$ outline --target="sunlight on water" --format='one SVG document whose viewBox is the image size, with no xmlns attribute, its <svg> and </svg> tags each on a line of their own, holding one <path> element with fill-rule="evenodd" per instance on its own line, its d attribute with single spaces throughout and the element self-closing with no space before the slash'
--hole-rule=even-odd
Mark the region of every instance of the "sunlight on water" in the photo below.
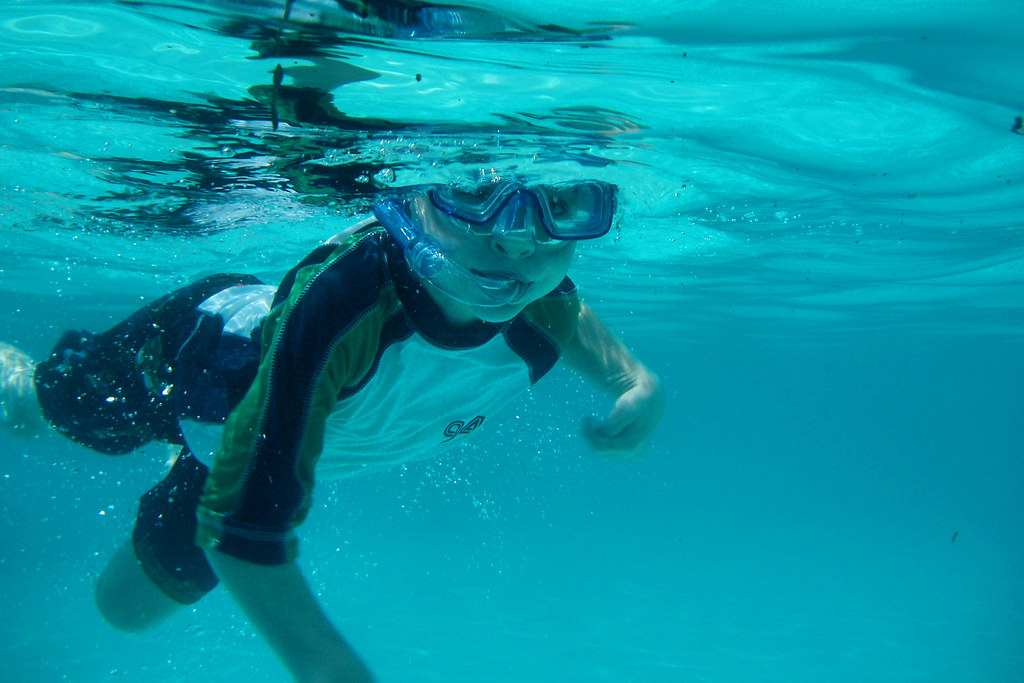
<svg viewBox="0 0 1024 683">
<path fill-rule="evenodd" d="M 143 234 L 157 254 L 166 248 L 155 235 L 200 233 L 287 221 L 281 229 L 293 230 L 296 216 L 304 216 L 303 236 L 311 243 L 345 220 L 346 209 L 333 202 L 314 210 L 293 195 L 335 189 L 358 195 L 380 185 L 436 180 L 475 172 L 499 159 L 533 159 L 536 173 L 557 175 L 550 141 L 590 174 L 618 182 L 623 190 L 623 221 L 618 243 L 581 262 L 580 279 L 617 294 L 631 285 L 606 263 L 648 263 L 669 300 L 689 300 L 672 280 L 700 278 L 713 306 L 734 287 L 708 271 L 735 257 L 757 260 L 789 281 L 807 270 L 798 253 L 808 235 L 838 263 L 849 291 L 881 284 L 889 251 L 912 270 L 898 274 L 888 300 L 921 303 L 903 283 L 971 269 L 973 246 L 1008 264 L 1018 262 L 1023 242 L 1015 214 L 1022 150 L 1009 128 L 1013 113 L 998 104 L 923 88 L 909 52 L 888 50 L 895 39 L 863 35 L 864 27 L 848 26 L 844 37 L 716 45 L 705 39 L 688 46 L 683 29 L 673 42 L 643 36 L 648 26 L 541 42 L 441 40 L 408 43 L 364 40 L 356 47 L 275 47 L 174 24 L 174 9 L 154 6 L 139 14 L 99 5 L 87 17 L 50 13 L 7 19 L 9 82 L 0 95 L 7 105 L 8 159 L 20 172 L 6 215 L 33 232 L 48 218 L 65 229 Z M 279 100 L 277 131 L 266 124 L 271 71 L 281 63 L 294 96 L 323 89 L 325 93 L 302 114 Z M 207 241 L 195 244 L 194 272 L 202 272 L 219 249 Z M 190 10 L 178 16 L 220 27 L 231 20 Z M 335 121 L 341 128 L 297 126 L 302 115 Z M 958 47 L 938 29 L 918 42 Z M 871 57 L 872 50 L 906 58 L 892 65 Z M 68 190 L 37 183 L 58 177 Z M 282 263 L 305 250 L 281 252 Z M 260 196 L 258 215 L 246 209 Z M 17 282 L 19 264 L 6 266 Z"/>
</svg>

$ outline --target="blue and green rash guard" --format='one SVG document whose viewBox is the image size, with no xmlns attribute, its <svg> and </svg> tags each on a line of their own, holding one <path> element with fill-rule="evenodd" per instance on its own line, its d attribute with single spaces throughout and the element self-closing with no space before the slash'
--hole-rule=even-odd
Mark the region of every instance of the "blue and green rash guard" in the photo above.
<svg viewBox="0 0 1024 683">
<path fill-rule="evenodd" d="M 550 371 L 574 335 L 581 304 L 573 284 L 567 277 L 553 292 L 528 306 L 518 317 L 501 324 L 483 323 L 455 330 L 447 327 L 435 303 L 408 271 L 400 250 L 381 227 L 371 225 L 338 244 L 323 244 L 293 269 L 277 289 L 252 285 L 224 290 L 199 306 L 206 315 L 193 336 L 203 338 L 203 323 L 214 328 L 218 371 L 196 373 L 207 381 L 241 371 L 259 341 L 258 369 L 243 396 L 233 401 L 230 389 L 184 392 L 196 398 L 180 425 L 192 452 L 210 467 L 198 512 L 197 545 L 260 564 L 279 564 L 297 555 L 296 529 L 310 508 L 315 471 L 323 477 L 346 477 L 389 468 L 400 463 L 433 455 L 465 438 L 499 408 Z"/>
</svg>

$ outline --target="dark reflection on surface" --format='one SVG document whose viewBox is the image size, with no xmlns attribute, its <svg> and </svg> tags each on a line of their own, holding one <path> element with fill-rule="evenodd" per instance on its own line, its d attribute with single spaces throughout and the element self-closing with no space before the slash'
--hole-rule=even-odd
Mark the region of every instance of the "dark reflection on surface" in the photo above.
<svg viewBox="0 0 1024 683">
<path fill-rule="evenodd" d="M 267 25 L 280 24 L 384 38 L 407 39 L 457 38 L 524 41 L 538 40 L 597 39 L 595 35 L 552 24 L 538 25 L 511 15 L 476 7 L 418 2 L 411 0 L 374 0 L 365 2 L 344 0 L 207 0 L 203 2 L 180 0 L 176 3 L 127 1 L 123 3 L 153 14 L 161 14 L 170 9 L 197 10 L 208 16 L 213 13 L 222 20 L 218 30 L 227 35 L 244 35 L 240 32 L 251 30 L 250 22 L 257 21 Z"/>
<path fill-rule="evenodd" d="M 350 116 L 336 99 L 345 85 L 378 78 L 378 72 L 351 63 L 369 50 L 417 54 L 417 40 L 466 39 L 500 41 L 580 41 L 601 38 L 557 26 L 540 26 L 484 9 L 398 0 L 351 2 L 340 0 L 177 1 L 165 2 L 117 2 L 151 18 L 239 39 L 248 59 L 267 60 L 266 80 L 248 85 L 246 98 L 228 98 L 209 92 L 185 93 L 182 99 L 131 96 L 131 90 L 91 92 L 36 89 L 32 91 L 76 112 L 87 110 L 99 120 L 139 121 L 182 140 L 175 150 L 149 157 L 89 155 L 90 173 L 104 181 L 99 194 L 74 197 L 89 218 L 75 222 L 76 229 L 117 233 L 195 235 L 232 228 L 204 218 L 203 207 L 229 201 L 240 192 L 287 195 L 310 205 L 339 203 L 358 211 L 368 210 L 373 193 L 384 184 L 403 184 L 405 172 L 423 164 L 416 154 L 390 156 L 379 153 L 383 140 L 428 149 L 436 144 L 437 163 L 485 166 L 499 154 L 541 160 L 554 155 L 595 167 L 607 163 L 592 152 L 620 132 L 632 132 L 624 116 L 607 110 L 495 114 L 496 121 L 435 125 L 384 118 Z M 420 74 L 410 71 L 408 78 L 419 80 Z"/>
<path fill-rule="evenodd" d="M 441 164 L 483 169 L 499 158 L 522 158 L 535 162 L 572 160 L 584 166 L 597 167 L 610 163 L 594 152 L 615 143 L 613 135 L 574 130 L 559 123 L 561 114 L 552 114 L 552 123 L 540 126 L 539 117 L 519 121 L 511 117 L 496 131 L 493 124 L 469 122 L 445 126 L 348 116 L 331 105 L 331 94 L 315 88 L 280 89 L 275 95 L 263 85 L 250 88 L 260 99 L 236 100 L 207 95 L 203 103 L 185 103 L 159 99 L 88 93 L 51 93 L 104 116 L 145 120 L 149 126 L 169 130 L 182 141 L 181 148 L 160 159 L 94 155 L 90 160 L 111 190 L 102 196 L 80 197 L 78 201 L 90 204 L 90 220 L 78 228 L 116 233 L 205 234 L 233 227 L 196 219 L 196 208 L 225 201 L 238 192 L 286 193 L 307 204 L 343 204 L 355 212 L 367 212 L 374 193 L 384 185 L 409 183 L 405 172 L 414 173 L 424 164 L 418 152 L 434 155 Z M 275 131 L 270 97 L 280 119 Z M 381 145 L 388 146 L 393 155 L 382 154 Z"/>
</svg>

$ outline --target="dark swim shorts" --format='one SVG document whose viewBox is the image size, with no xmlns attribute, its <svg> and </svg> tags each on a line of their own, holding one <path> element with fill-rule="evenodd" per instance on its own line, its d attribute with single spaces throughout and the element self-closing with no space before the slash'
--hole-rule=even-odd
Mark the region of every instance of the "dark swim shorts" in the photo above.
<svg viewBox="0 0 1024 683">
<path fill-rule="evenodd" d="M 45 416 L 57 430 L 78 443 L 107 454 L 125 454 L 155 439 L 183 445 L 173 393 L 173 367 L 177 351 L 194 332 L 202 315 L 196 308 L 212 295 L 235 285 L 262 284 L 250 275 L 221 275 L 207 277 L 154 301 L 108 331 L 98 334 L 72 330 L 63 334 L 48 359 L 38 364 L 35 375 L 38 397 Z M 218 583 L 203 551 L 194 544 L 197 523 L 195 513 L 208 470 L 184 448 L 164 480 L 141 497 L 132 539 L 136 556 L 150 579 L 173 600 L 187 605 L 195 602 Z"/>
<path fill-rule="evenodd" d="M 92 449 L 108 454 L 125 454 L 155 439 L 183 445 L 173 399 L 169 390 L 172 357 L 192 331 L 201 315 L 195 308 L 212 295 L 229 287 L 242 284 L 261 284 L 253 276 L 220 274 L 205 278 L 154 301 L 106 332 L 96 334 L 77 330 L 65 331 L 48 358 L 37 365 L 35 376 L 38 398 L 45 418 L 62 434 Z"/>
<path fill-rule="evenodd" d="M 195 543 L 197 526 L 196 511 L 208 470 L 184 447 L 165 479 L 141 497 L 132 540 L 135 554 L 143 570 L 154 584 L 171 599 L 183 604 L 193 604 L 216 586 L 218 581 L 203 552 Z"/>
</svg>

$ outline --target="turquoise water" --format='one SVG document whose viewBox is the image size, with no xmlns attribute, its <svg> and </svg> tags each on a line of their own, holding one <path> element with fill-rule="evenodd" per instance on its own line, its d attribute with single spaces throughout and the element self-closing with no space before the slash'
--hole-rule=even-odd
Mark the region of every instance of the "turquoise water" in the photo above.
<svg viewBox="0 0 1024 683">
<path fill-rule="evenodd" d="M 275 281 L 317 243 L 363 212 L 374 189 L 513 165 L 544 178 L 580 173 L 617 182 L 624 192 L 616 235 L 582 248 L 573 275 L 596 310 L 663 379 L 670 398 L 665 420 L 644 462 L 629 465 L 594 458 L 576 434 L 581 418 L 608 405 L 567 371 L 557 371 L 515 403 L 468 448 L 400 471 L 318 487 L 317 506 L 302 530 L 304 569 L 342 630 L 384 681 L 1018 681 L 1024 679 L 1024 346 L 1024 136 L 1012 131 L 1024 108 L 1021 2 L 670 2 L 624 8 L 609 2 L 523 1 L 511 19 L 487 4 L 395 22 L 347 13 L 332 1 L 296 3 L 286 24 L 275 1 L 242 15 L 242 3 L 47 3 L 30 0 L 0 7 L 0 332 L 39 358 L 65 327 L 103 329 L 148 299 L 211 272 L 238 269 Z M 108 556 L 131 530 L 136 497 L 161 476 L 167 451 L 156 444 L 126 458 L 105 458 L 61 441 L 0 440 L 3 550 L 0 554 L 0 679 L 14 681 L 278 681 L 286 676 L 221 591 L 142 637 L 121 635 L 104 624 L 92 607 L 91 587 Z"/>
</svg>

